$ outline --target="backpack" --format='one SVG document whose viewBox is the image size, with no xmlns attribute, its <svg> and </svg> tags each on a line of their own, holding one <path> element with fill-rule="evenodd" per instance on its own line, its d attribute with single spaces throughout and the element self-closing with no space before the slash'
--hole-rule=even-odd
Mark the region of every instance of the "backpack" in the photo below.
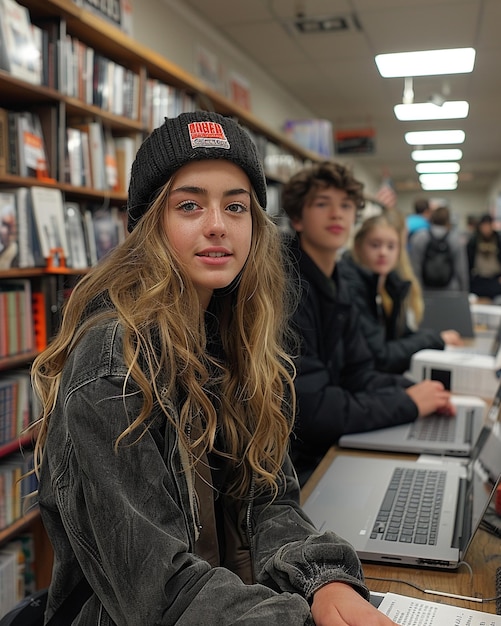
<svg viewBox="0 0 501 626">
<path fill-rule="evenodd" d="M 434 237 L 430 230 L 429 232 L 429 239 L 425 248 L 422 267 L 422 281 L 424 287 L 438 288 L 447 286 L 453 277 L 454 271 L 453 256 L 447 239 L 448 233 L 441 238 Z"/>
</svg>

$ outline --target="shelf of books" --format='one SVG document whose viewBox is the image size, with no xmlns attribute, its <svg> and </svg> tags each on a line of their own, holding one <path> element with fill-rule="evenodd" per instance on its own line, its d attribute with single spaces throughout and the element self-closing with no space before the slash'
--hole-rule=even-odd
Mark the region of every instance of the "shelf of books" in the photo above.
<svg viewBox="0 0 501 626">
<path fill-rule="evenodd" d="M 30 473 L 33 442 L 22 435 L 38 412 L 30 384 L 29 367 L 35 355 L 47 345 L 57 328 L 63 303 L 77 280 L 126 236 L 125 212 L 130 166 L 143 137 L 165 119 L 195 108 L 209 108 L 237 118 L 255 138 L 270 184 L 270 213 L 274 216 L 280 212 L 280 184 L 307 161 L 318 159 L 318 155 L 300 147 L 284 134 L 268 128 L 248 111 L 129 36 L 125 32 L 91 10 L 86 0 L 0 0 L 0 588 L 19 579 L 19 563 L 24 563 L 24 587 L 9 601 L 13 604 L 18 596 L 50 582 L 51 552 L 35 507 L 26 511 L 22 503 L 36 486 Z M 35 570 L 30 560 L 35 552 L 37 563 Z M 0 605 L 0 617 L 10 608 Z M 28 472 L 29 480 L 17 480 Z"/>
</svg>

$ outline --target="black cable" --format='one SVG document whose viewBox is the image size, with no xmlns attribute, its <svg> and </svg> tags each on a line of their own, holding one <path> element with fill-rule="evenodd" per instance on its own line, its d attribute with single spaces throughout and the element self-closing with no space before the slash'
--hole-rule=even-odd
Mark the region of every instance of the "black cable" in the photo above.
<svg viewBox="0 0 501 626">
<path fill-rule="evenodd" d="M 501 567 L 496 570 L 496 593 L 497 595 L 491 598 L 481 598 L 471 597 L 435 590 L 425 589 L 409 581 L 403 579 L 368 576 L 364 576 L 366 580 L 373 580 L 405 584 L 425 594 L 439 595 L 443 597 L 447 597 L 466 600 L 483 604 L 492 602 L 496 602 L 496 610 L 497 614 L 501 614 L 498 610 L 498 605 L 501 612 Z"/>
<path fill-rule="evenodd" d="M 499 525 L 499 518 L 494 522 L 493 518 L 489 515 L 489 511 L 487 511 L 483 519 L 482 519 L 479 527 L 489 533 L 501 539 L 501 529 Z"/>
</svg>

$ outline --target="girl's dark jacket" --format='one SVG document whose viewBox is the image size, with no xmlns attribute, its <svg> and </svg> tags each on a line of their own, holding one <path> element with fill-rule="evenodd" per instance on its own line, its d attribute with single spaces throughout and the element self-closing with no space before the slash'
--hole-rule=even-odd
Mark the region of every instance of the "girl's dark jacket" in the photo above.
<svg viewBox="0 0 501 626">
<path fill-rule="evenodd" d="M 402 376 L 382 373 L 375 369 L 372 356 L 361 331 L 357 312 L 352 303 L 348 288 L 336 267 L 332 279 L 325 276 L 309 256 L 300 249 L 298 239 L 294 237 L 287 244 L 301 282 L 301 296 L 299 305 L 294 315 L 294 324 L 301 343 L 296 382 L 298 413 L 295 431 L 291 444 L 291 453 L 301 484 L 305 482 L 327 451 L 343 434 L 359 432 L 410 422 L 418 417 L 418 408 L 404 390 L 414 383 Z"/>
<path fill-rule="evenodd" d="M 385 288 L 393 303 L 393 308 L 389 317 L 384 314 L 378 295 L 377 288 L 379 275 L 359 266 L 347 253 L 338 265 L 344 280 L 348 286 L 352 302 L 359 312 L 360 327 L 375 360 L 375 366 L 378 370 L 391 373 L 403 373 L 409 369 L 411 357 L 416 352 L 423 349 L 443 349 L 445 345 L 438 331 L 428 329 L 411 330 L 407 324 L 405 303 L 410 287 L 410 281 L 402 280 L 394 270 L 387 276 Z"/>
<path fill-rule="evenodd" d="M 368 599 L 369 594 L 355 550 L 334 532 L 318 532 L 299 506 L 299 487 L 289 456 L 285 457 L 275 498 L 270 489 L 258 494 L 252 484 L 249 498 L 235 500 L 221 493 L 217 498 L 209 481 L 204 486 L 180 441 L 174 423 L 179 421 L 177 397 L 163 397 L 169 420 L 157 405 L 136 435 L 115 450 L 116 439 L 141 411 L 142 395 L 130 376 L 123 355 L 123 327 L 113 318 L 91 328 L 74 349 L 66 362 L 50 422 L 41 471 L 38 499 L 44 525 L 54 548 L 54 565 L 46 612 L 48 621 L 83 580 L 92 593 L 72 623 L 76 626 L 223 626 L 233 624 L 260 626 L 312 626 L 311 603 L 315 592 L 330 581 L 347 582 Z M 224 537 L 222 555 L 212 553 L 210 562 L 203 554 L 210 551 L 200 546 L 209 512 L 216 501 L 221 502 L 217 519 L 218 540 Z M 253 584 L 245 584 L 239 574 L 242 564 L 250 560 Z M 212 469 L 207 464 L 199 463 L 200 473 Z"/>
</svg>

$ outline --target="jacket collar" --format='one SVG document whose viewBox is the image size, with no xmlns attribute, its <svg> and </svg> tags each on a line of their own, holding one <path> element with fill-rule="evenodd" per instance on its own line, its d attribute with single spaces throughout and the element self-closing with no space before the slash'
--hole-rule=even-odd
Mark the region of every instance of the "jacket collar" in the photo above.
<svg viewBox="0 0 501 626">
<path fill-rule="evenodd" d="M 331 277 L 327 277 L 320 269 L 307 253 L 300 246 L 299 236 L 295 235 L 288 242 L 288 248 L 301 273 L 301 277 L 307 281 L 327 300 L 334 304 L 350 304 L 350 298 L 346 281 L 341 279 L 342 273 L 338 268 L 343 262 L 342 260 L 337 261 L 334 271 Z"/>
</svg>

